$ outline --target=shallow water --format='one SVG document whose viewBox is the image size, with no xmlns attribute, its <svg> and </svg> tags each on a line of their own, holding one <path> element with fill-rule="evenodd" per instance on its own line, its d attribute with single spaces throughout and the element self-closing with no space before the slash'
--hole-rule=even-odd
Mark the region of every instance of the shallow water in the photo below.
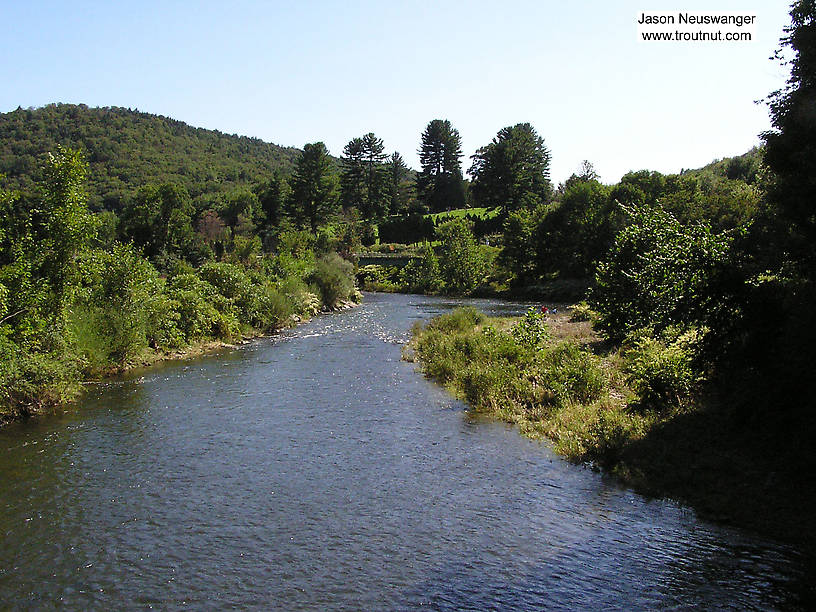
<svg viewBox="0 0 816 612">
<path fill-rule="evenodd" d="M 64 607 L 75 609 L 216 609 L 481 610 L 715 608 L 737 609 L 804 608 L 813 601 L 812 554 L 738 530 L 708 523 L 673 502 L 647 500 L 602 475 L 560 460 L 543 444 L 525 439 L 509 426 L 468 420 L 462 405 L 399 359 L 412 323 L 451 308 L 455 301 L 417 296 L 368 294 L 362 306 L 217 355 L 155 367 L 91 389 L 77 411 L 0 429 L 0 608 Z M 490 312 L 523 313 L 524 305 L 470 300 Z"/>
</svg>

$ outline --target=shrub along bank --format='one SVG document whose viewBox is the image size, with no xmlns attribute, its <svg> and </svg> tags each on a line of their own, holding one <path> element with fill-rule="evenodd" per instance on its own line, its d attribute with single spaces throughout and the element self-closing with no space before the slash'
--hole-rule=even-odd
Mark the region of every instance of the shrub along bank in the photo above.
<svg viewBox="0 0 816 612">
<path fill-rule="evenodd" d="M 198 269 L 183 270 L 161 278 L 151 264 L 127 246 L 119 245 L 110 252 L 88 252 L 82 257 L 79 287 L 61 322 L 47 328 L 48 336 L 38 343 L 17 343 L 9 333 L 0 336 L 0 422 L 26 416 L 77 398 L 83 382 L 169 357 L 178 357 L 205 347 L 265 334 L 307 320 L 321 311 L 331 310 L 360 299 L 348 264 L 333 253 L 315 258 L 312 253 L 305 277 L 280 275 L 275 257 L 265 258 L 257 269 L 248 269 L 236 263 L 210 262 Z"/>
</svg>

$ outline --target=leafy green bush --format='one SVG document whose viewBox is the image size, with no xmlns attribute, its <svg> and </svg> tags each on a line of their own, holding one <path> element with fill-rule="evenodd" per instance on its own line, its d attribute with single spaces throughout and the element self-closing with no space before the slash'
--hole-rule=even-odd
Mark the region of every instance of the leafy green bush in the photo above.
<svg viewBox="0 0 816 612">
<path fill-rule="evenodd" d="M 372 264 L 360 268 L 357 274 L 358 281 L 364 290 L 373 291 L 385 291 L 390 292 L 397 291 L 400 287 L 400 271 L 397 267 L 376 265 Z"/>
<path fill-rule="evenodd" d="M 163 282 L 157 286 L 158 291 L 145 303 L 146 315 L 146 339 L 150 347 L 163 349 L 180 348 L 186 343 L 186 338 L 180 326 L 179 304 L 167 294 L 165 286 Z"/>
<path fill-rule="evenodd" d="M 314 270 L 308 280 L 317 287 L 325 307 L 331 309 L 336 307 L 340 301 L 348 299 L 355 294 L 353 267 L 351 263 L 341 258 L 335 253 L 330 253 L 321 257 L 317 262 Z"/>
<path fill-rule="evenodd" d="M 683 406 L 691 397 L 694 390 L 702 378 L 697 372 L 694 366 L 694 339 L 685 333 L 672 342 L 668 342 L 663 338 L 654 339 L 646 335 L 635 340 L 632 347 L 625 355 L 626 363 L 625 368 L 631 387 L 638 395 L 638 407 L 658 410 Z"/>
<path fill-rule="evenodd" d="M 234 307 L 228 299 L 220 295 L 212 285 L 194 274 L 182 274 L 171 279 L 168 285 L 168 295 L 174 300 L 179 317 L 179 327 L 187 342 L 210 337 L 226 339 L 238 333 L 240 326 Z"/>
<path fill-rule="evenodd" d="M 455 218 L 440 225 L 436 231 L 442 243 L 440 262 L 440 269 L 446 292 L 458 294 L 467 294 L 473 291 L 485 281 L 488 269 L 487 263 L 475 240 L 472 230 L 472 223 L 462 218 Z"/>
<path fill-rule="evenodd" d="M 256 292 L 246 272 L 240 267 L 234 264 L 219 262 L 208 262 L 199 269 L 200 278 L 215 287 L 220 294 L 231 301 L 238 310 L 239 318 L 242 323 L 252 325 L 260 321 Z"/>
<path fill-rule="evenodd" d="M 77 295 L 77 306 L 85 308 L 84 316 L 93 318 L 100 334 L 106 338 L 109 351 L 108 359 L 114 364 L 122 365 L 133 358 L 148 345 L 147 330 L 152 306 L 161 295 L 163 286 L 154 267 L 136 251 L 132 245 L 116 244 L 110 252 L 96 251 L 85 252 L 79 262 L 81 282 Z M 78 339 L 91 337 L 86 334 Z"/>
<path fill-rule="evenodd" d="M 114 351 L 110 337 L 105 332 L 103 325 L 104 309 L 98 306 L 89 304 L 77 304 L 68 312 L 66 331 L 72 342 L 74 352 L 80 361 L 82 370 L 91 375 L 106 371 L 115 365 L 112 359 Z"/>
<path fill-rule="evenodd" d="M 562 405 L 571 402 L 589 403 L 600 398 L 606 386 L 606 379 L 597 357 L 571 342 L 561 342 L 551 349 L 543 358 L 543 366 L 541 372 L 541 383 L 552 391 L 558 403 Z"/>
<path fill-rule="evenodd" d="M 729 233 L 713 234 L 706 223 L 683 225 L 670 214 L 657 207 L 633 206 L 625 209 L 631 217 L 631 223 L 617 235 L 614 245 L 597 269 L 596 285 L 591 294 L 591 304 L 599 314 L 599 324 L 609 337 L 620 340 L 636 329 L 651 327 L 657 332 L 676 324 L 692 325 L 703 323 L 718 310 L 721 292 L 716 289 L 720 270 L 727 262 L 733 237 Z"/>
<path fill-rule="evenodd" d="M 0 336 L 0 411 L 0 420 L 22 415 L 29 415 L 37 411 L 43 406 L 59 404 L 72 399 L 79 393 L 79 361 L 71 358 L 64 350 L 58 350 L 43 352 L 25 350 L 7 338 Z"/>
<path fill-rule="evenodd" d="M 549 334 L 546 324 L 546 317 L 534 307 L 528 310 L 523 319 L 514 325 L 512 329 L 512 336 L 520 344 L 536 348 L 541 346 L 549 338 Z"/>
<path fill-rule="evenodd" d="M 315 256 L 314 252 L 315 242 L 314 236 L 306 231 L 298 231 L 290 230 L 281 232 L 278 237 L 278 244 L 277 253 L 272 266 L 274 275 L 282 279 L 290 277 L 305 278 L 313 268 L 315 263 Z"/>
<path fill-rule="evenodd" d="M 284 324 L 294 312 L 294 302 L 275 287 L 269 284 L 265 284 L 257 287 L 257 312 L 258 316 L 257 327 L 266 330 L 278 328 Z"/>
<path fill-rule="evenodd" d="M 428 294 L 438 293 L 442 289 L 443 283 L 440 268 L 439 261 L 432 248 L 428 243 L 422 247 L 420 260 L 415 259 L 409 262 L 403 269 L 400 274 L 400 280 L 402 285 L 412 292 Z"/>
<path fill-rule="evenodd" d="M 570 320 L 574 322 L 593 321 L 597 320 L 597 314 L 584 300 L 570 307 Z"/>
</svg>

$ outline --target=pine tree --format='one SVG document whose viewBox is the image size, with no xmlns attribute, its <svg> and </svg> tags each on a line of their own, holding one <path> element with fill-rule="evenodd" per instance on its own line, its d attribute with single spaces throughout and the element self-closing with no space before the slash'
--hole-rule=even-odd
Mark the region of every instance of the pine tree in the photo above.
<svg viewBox="0 0 816 612">
<path fill-rule="evenodd" d="M 408 168 L 399 152 L 394 152 L 389 159 L 388 166 L 388 189 L 389 211 L 392 214 L 401 214 L 407 207 L 407 197 L 403 183 L 408 174 Z"/>
<path fill-rule="evenodd" d="M 425 207 L 433 212 L 462 208 L 465 203 L 465 197 L 461 166 L 462 149 L 460 133 L 452 126 L 449 120 L 435 119 L 429 123 L 422 135 L 422 140 L 419 154 L 422 170 L 417 179 L 417 191 L 418 197 Z"/>
<path fill-rule="evenodd" d="M 371 132 L 362 137 L 351 139 L 344 149 L 343 168 L 341 178 L 341 200 L 344 208 L 356 207 L 360 212 L 363 219 L 374 219 L 383 217 L 387 213 L 388 201 L 387 180 L 383 140 Z"/>
<path fill-rule="evenodd" d="M 306 144 L 296 163 L 296 167 L 292 180 L 292 202 L 291 213 L 298 224 L 303 226 L 304 222 L 308 222 L 312 232 L 316 233 L 318 226 L 326 221 L 329 215 L 334 209 L 337 201 L 336 190 L 336 178 L 332 171 L 330 157 L 323 141 L 315 143 Z"/>
</svg>

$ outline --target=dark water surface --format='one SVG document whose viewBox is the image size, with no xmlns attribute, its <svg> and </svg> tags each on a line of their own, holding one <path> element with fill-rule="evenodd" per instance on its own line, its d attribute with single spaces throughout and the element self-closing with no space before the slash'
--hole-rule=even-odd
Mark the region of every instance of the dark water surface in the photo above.
<svg viewBox="0 0 816 612">
<path fill-rule="evenodd" d="M 360 309 L 323 317 L 279 336 L 201 359 L 168 364 L 92 389 L 75 412 L 0 429 L 0 608 L 140 609 L 483 610 L 699 608 L 804 608 L 812 595 L 810 554 L 747 533 L 698 520 L 692 512 L 668 501 L 649 501 L 590 470 L 561 461 L 543 444 L 527 440 L 506 425 L 469 421 L 461 405 L 399 358 L 412 323 L 452 307 L 452 301 L 415 296 L 369 294 Z M 495 311 L 523 311 L 525 307 L 475 299 L 477 306 Z"/>
</svg>

